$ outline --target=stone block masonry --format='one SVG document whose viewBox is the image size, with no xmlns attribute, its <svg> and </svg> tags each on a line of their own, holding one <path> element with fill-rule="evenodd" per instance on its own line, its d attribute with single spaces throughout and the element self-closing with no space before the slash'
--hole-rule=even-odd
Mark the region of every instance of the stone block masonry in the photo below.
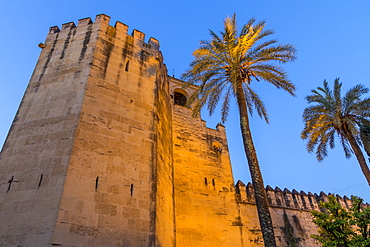
<svg viewBox="0 0 370 247">
<path fill-rule="evenodd" d="M 173 141 L 174 149 L 173 153 L 174 161 L 174 170 L 176 225 L 176 236 L 177 246 L 241 246 L 241 234 L 240 217 L 235 195 L 234 183 L 232 175 L 225 129 L 222 125 L 218 125 L 217 130 L 211 129 L 206 127 L 206 123 L 199 118 L 193 118 L 191 109 L 185 106 L 178 105 L 174 105 L 173 118 Z M 172 78 L 171 83 L 173 91 L 181 93 L 187 97 L 197 88 L 194 87 L 182 89 L 183 82 Z"/>
<path fill-rule="evenodd" d="M 129 36 L 127 26 L 120 22 L 110 27 L 108 15 L 97 15 L 94 22 L 89 18 L 80 19 L 77 25 L 72 22 L 50 28 L 37 63 L 0 155 L 0 246 L 57 246 L 80 247 L 84 246 L 105 247 L 115 246 L 126 247 L 187 247 L 191 246 L 234 247 L 263 246 L 252 185 L 234 181 L 230 161 L 225 127 L 220 124 L 214 129 L 208 128 L 201 118 L 193 118 L 191 106 L 186 105 L 186 101 L 197 87 L 193 85 L 184 89 L 184 82 L 169 76 L 157 40 L 151 37 L 146 43 L 144 33 L 134 29 Z M 318 230 L 311 221 L 310 210 L 320 210 L 318 201 L 327 200 L 326 193 L 315 194 L 268 187 L 266 189 L 278 246 L 319 246 L 309 237 Z M 339 203 L 348 208 L 352 202 L 346 197 L 338 197 Z"/>
<path fill-rule="evenodd" d="M 50 29 L 35 69 L 1 154 L 1 182 L 0 243 L 4 246 L 174 246 L 173 180 L 171 135 L 161 135 L 161 133 L 170 133 L 171 119 L 171 106 L 166 103 L 169 99 L 167 72 L 159 48 L 159 42 L 152 38 L 145 44 L 145 34 L 135 29 L 131 36 L 127 34 L 128 27 L 118 21 L 114 27 L 109 25 L 109 16 L 99 14 L 93 23 L 90 18 L 80 19 L 77 26 L 72 22 Z M 162 204 L 155 204 L 159 197 Z M 157 205 L 163 205 L 162 209 L 157 209 Z"/>
</svg>

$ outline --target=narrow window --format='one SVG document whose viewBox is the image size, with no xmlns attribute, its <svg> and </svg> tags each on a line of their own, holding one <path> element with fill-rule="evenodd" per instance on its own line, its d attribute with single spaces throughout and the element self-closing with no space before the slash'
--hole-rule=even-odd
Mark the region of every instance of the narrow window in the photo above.
<svg viewBox="0 0 370 247">
<path fill-rule="evenodd" d="M 207 186 L 208 185 L 207 178 L 204 178 L 205 185 Z"/>
<path fill-rule="evenodd" d="M 8 193 L 10 189 L 12 184 L 14 181 L 14 177 L 13 175 L 9 181 L 8 180 L 9 185 L 8 186 L 7 193 Z"/>
<path fill-rule="evenodd" d="M 222 150 L 222 146 L 221 143 L 217 142 L 213 142 L 213 144 L 212 145 L 215 152 L 220 152 L 221 154 Z"/>
<path fill-rule="evenodd" d="M 42 174 L 41 174 L 38 186 L 39 189 L 41 185 L 42 184 L 43 176 Z"/>
<path fill-rule="evenodd" d="M 133 196 L 133 192 L 134 186 L 135 185 L 131 184 L 130 188 L 130 192 L 131 198 Z"/>
<path fill-rule="evenodd" d="M 95 190 L 96 192 L 98 189 L 99 177 L 99 176 L 96 177 Z"/>
<path fill-rule="evenodd" d="M 125 71 L 129 71 L 129 61 L 127 61 L 125 67 Z"/>
<path fill-rule="evenodd" d="M 215 188 L 215 181 L 216 180 L 212 179 L 212 183 Z"/>
<path fill-rule="evenodd" d="M 186 105 L 186 101 L 187 101 L 186 97 L 182 94 L 178 92 L 174 92 L 174 104 L 184 106 Z"/>
</svg>

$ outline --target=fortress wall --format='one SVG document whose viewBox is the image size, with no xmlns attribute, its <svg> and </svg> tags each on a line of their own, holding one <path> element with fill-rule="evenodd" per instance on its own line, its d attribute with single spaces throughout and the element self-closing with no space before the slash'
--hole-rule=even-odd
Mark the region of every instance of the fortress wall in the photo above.
<svg viewBox="0 0 370 247">
<path fill-rule="evenodd" d="M 115 28 L 109 25 L 109 17 L 105 15 L 98 15 L 94 23 L 86 22 L 93 30 L 92 34 L 96 36 L 94 51 L 90 53 L 92 57 L 78 126 L 74 143 L 56 227 L 52 243 L 70 246 L 151 246 L 156 245 L 156 229 L 160 230 L 165 242 L 173 242 L 173 200 L 168 200 L 172 187 L 171 154 L 163 143 L 168 137 L 161 142 L 157 140 L 158 132 L 170 127 L 169 109 L 165 109 L 166 82 L 158 71 L 159 67 L 159 44 L 155 39 L 150 39 L 148 43 L 144 43 L 145 35 L 136 29 L 131 35 L 127 35 L 127 25 L 117 22 Z M 161 214 L 156 214 L 156 192 L 166 195 L 166 204 Z M 156 183 L 158 176 L 161 177 L 159 188 Z M 157 105 L 164 111 L 157 114 Z M 158 220 L 158 216 L 170 218 Z M 83 43 L 83 47 L 91 45 Z M 162 169 L 157 172 L 158 166 Z"/>
<path fill-rule="evenodd" d="M 199 118 L 193 118 L 191 108 L 174 104 L 174 92 L 181 93 L 188 98 L 197 86 L 182 87 L 184 82 L 167 76 L 167 70 L 164 64 L 158 41 L 152 38 L 145 42 L 145 34 L 135 29 L 129 36 L 127 25 L 117 21 L 114 27 L 109 25 L 110 16 L 98 15 L 93 23 L 90 18 L 80 19 L 77 26 L 71 22 L 50 29 L 36 66 L 0 155 L 0 246 L 162 246 L 216 246 L 263 246 L 252 184 L 239 181 L 234 185 L 224 125 L 218 125 L 215 129 L 207 128 L 206 123 Z M 266 186 L 266 191 L 278 246 L 320 246 L 309 237 L 318 231 L 312 221 L 311 210 L 320 211 L 319 202 L 329 200 L 323 191 L 319 195 Z M 351 206 L 351 199 L 337 196 L 338 202 L 348 210 Z"/>
<path fill-rule="evenodd" d="M 322 210 L 319 206 L 320 201 L 328 201 L 327 196 L 323 191 L 319 195 L 310 193 L 300 192 L 293 190 L 292 192 L 287 189 L 281 190 L 278 186 L 274 189 L 267 185 L 266 190 L 277 243 L 277 246 L 322 246 L 310 237 L 313 234 L 317 234 L 317 227 L 312 221 L 311 211 L 318 211 Z M 259 227 L 258 216 L 254 196 L 254 191 L 251 183 L 245 184 L 238 180 L 236 186 L 236 190 L 238 194 L 238 199 L 241 211 L 242 221 L 245 227 L 242 232 L 251 232 L 255 237 L 246 239 L 245 242 L 254 243 L 250 246 L 263 246 L 262 234 Z M 350 200 L 345 196 L 344 198 L 337 196 L 338 201 L 346 208 L 350 209 Z"/>
<path fill-rule="evenodd" d="M 174 155 L 174 168 L 176 228 L 176 246 L 242 246 L 240 234 L 240 221 L 236 201 L 231 168 L 230 164 L 226 137 L 224 127 L 220 126 L 215 130 L 207 128 L 205 122 L 198 118 L 192 118 L 190 109 L 184 106 L 173 105 L 173 133 Z M 182 83 L 172 78 L 172 89 L 181 88 Z"/>
<path fill-rule="evenodd" d="M 47 37 L 39 58 L 1 153 L 0 171 L 0 246 L 49 246 L 54 229 L 68 166 L 80 113 L 82 102 L 84 97 L 85 83 L 88 77 L 96 35 L 95 31 L 98 27 L 98 23 L 94 25 L 88 24 L 90 20 L 84 20 L 88 23 L 82 23 L 77 27 L 72 23 L 64 24 L 60 30 L 56 27 L 52 27 Z"/>
</svg>

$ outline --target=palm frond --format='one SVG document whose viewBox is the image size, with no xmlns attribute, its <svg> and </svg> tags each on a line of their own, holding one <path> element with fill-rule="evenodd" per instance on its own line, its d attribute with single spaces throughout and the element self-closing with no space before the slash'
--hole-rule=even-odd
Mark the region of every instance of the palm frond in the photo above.
<svg viewBox="0 0 370 247">
<path fill-rule="evenodd" d="M 254 72 L 254 73 L 258 79 L 262 79 L 270 83 L 279 89 L 282 89 L 287 92 L 293 96 L 295 96 L 295 91 L 296 89 L 294 85 L 288 79 L 286 74 L 282 69 L 281 67 L 275 65 L 265 64 L 263 65 L 256 65 L 252 67 Z"/>
<path fill-rule="evenodd" d="M 358 144 L 361 144 L 360 129 L 359 130 L 360 123 L 370 115 L 370 100 L 366 99 L 361 99 L 361 96 L 368 92 L 368 89 L 361 85 L 357 85 L 348 91 L 342 99 L 341 94 L 341 90 L 342 84 L 337 77 L 334 81 L 333 91 L 329 86 L 328 82 L 324 79 L 323 86 L 311 91 L 311 95 L 305 96 L 309 106 L 304 109 L 302 117 L 305 124 L 301 136 L 302 139 L 308 139 L 307 150 L 312 153 L 316 148 L 316 156 L 317 160 L 322 161 L 327 155 L 327 147 L 335 148 L 335 135 L 336 133 L 342 146 L 346 157 L 350 157 L 352 152 L 351 146 L 347 139 L 347 132 L 351 133 Z"/>
<path fill-rule="evenodd" d="M 349 143 L 348 142 L 348 141 L 344 135 L 339 135 L 340 142 L 342 145 L 344 152 L 346 158 L 350 158 L 352 153 L 352 150 Z"/>
<path fill-rule="evenodd" d="M 370 121 L 363 119 L 363 120 L 361 123 L 360 129 L 361 135 L 360 133 L 362 143 L 363 143 L 364 148 L 369 158 L 370 158 Z"/>
<path fill-rule="evenodd" d="M 267 112 L 265 105 L 258 94 L 250 87 L 248 85 L 244 84 L 243 85 L 244 92 L 245 94 L 245 98 L 249 100 L 247 101 L 253 103 L 249 105 L 249 111 L 252 116 L 253 111 L 252 106 L 253 104 L 256 110 L 258 115 L 266 121 L 266 123 L 269 123 L 269 120 Z"/>
<path fill-rule="evenodd" d="M 237 85 L 242 84 L 243 91 L 246 102 L 248 113 L 252 115 L 254 111 L 267 122 L 269 122 L 267 110 L 260 96 L 252 89 L 251 84 L 253 80 L 260 81 L 264 81 L 272 84 L 279 89 L 283 89 L 293 96 L 296 89 L 294 85 L 290 82 L 285 71 L 279 66 L 274 63 L 279 62 L 283 63 L 294 60 L 296 51 L 295 47 L 288 44 L 282 45 L 278 45 L 275 39 L 264 41 L 261 40 L 271 35 L 275 32 L 264 28 L 267 24 L 263 21 L 259 22 L 252 18 L 242 27 L 239 34 L 236 21 L 236 15 L 224 19 L 224 27 L 222 31 L 218 33 L 210 31 L 211 40 L 201 40 L 200 47 L 193 52 L 194 59 L 190 64 L 190 68 L 182 75 L 182 79 L 186 80 L 188 85 L 199 85 L 198 91 L 188 100 L 189 104 L 194 105 L 193 110 L 195 115 L 199 115 L 200 109 L 207 107 L 209 113 L 213 114 L 217 107 L 218 102 L 222 101 L 221 114 L 222 112 L 222 122 L 226 121 L 229 111 L 231 97 L 235 97 Z"/>
<path fill-rule="evenodd" d="M 226 122 L 229 112 L 230 106 L 230 101 L 231 91 L 232 91 L 230 87 L 229 87 L 226 93 L 225 93 L 223 102 L 221 112 L 221 122 L 224 123 Z"/>
</svg>

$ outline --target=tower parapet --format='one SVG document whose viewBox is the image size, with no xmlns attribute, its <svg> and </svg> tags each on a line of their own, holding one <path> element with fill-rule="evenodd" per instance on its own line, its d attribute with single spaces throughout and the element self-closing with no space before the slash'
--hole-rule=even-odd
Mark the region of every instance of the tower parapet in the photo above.
<svg viewBox="0 0 370 247">
<path fill-rule="evenodd" d="M 127 39 L 134 44 L 140 47 L 157 51 L 159 51 L 159 44 L 158 40 L 152 37 L 149 38 L 148 42 L 145 42 L 145 33 L 135 29 L 132 32 L 130 36 L 128 33 L 128 26 L 120 21 L 116 21 L 114 26 L 109 26 L 110 17 L 104 14 L 100 14 L 95 17 L 95 22 L 92 21 L 90 17 L 78 20 L 77 26 L 74 22 L 70 22 L 62 24 L 61 29 L 57 26 L 50 27 L 48 35 L 46 39 L 46 46 L 51 41 L 55 40 L 56 35 L 59 35 L 59 38 L 65 38 L 71 30 L 75 34 L 83 33 L 87 32 L 100 31 L 104 30 L 105 34 L 113 38 L 118 39 L 124 41 Z"/>
</svg>

